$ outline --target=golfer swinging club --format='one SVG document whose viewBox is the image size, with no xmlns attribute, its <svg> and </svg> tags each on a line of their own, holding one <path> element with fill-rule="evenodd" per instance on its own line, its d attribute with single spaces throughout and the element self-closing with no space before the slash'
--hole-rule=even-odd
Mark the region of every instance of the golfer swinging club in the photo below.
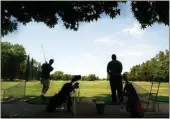
<svg viewBox="0 0 170 119">
<path fill-rule="evenodd" d="M 50 82 L 50 72 L 53 71 L 53 67 L 50 65 L 52 65 L 54 61 L 55 60 L 51 59 L 49 61 L 49 65 L 47 62 L 43 64 L 42 63 L 41 69 L 42 73 L 41 71 L 41 83 L 43 86 L 42 91 L 42 95 L 41 95 L 43 99 L 45 96 L 45 95 L 49 88 Z"/>
</svg>

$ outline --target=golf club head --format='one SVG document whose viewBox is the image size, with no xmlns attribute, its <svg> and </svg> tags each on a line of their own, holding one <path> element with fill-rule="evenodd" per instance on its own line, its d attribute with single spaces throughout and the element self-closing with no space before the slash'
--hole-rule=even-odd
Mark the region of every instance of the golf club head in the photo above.
<svg viewBox="0 0 170 119">
<path fill-rule="evenodd" d="M 75 82 L 81 79 L 81 75 L 75 75 L 72 79 L 72 80 L 70 81 Z"/>
</svg>

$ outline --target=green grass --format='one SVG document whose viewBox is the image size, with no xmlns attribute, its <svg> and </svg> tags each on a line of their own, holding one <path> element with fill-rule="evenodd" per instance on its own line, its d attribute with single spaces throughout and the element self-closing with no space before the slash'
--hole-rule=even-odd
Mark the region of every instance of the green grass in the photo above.
<svg viewBox="0 0 170 119">
<path fill-rule="evenodd" d="M 169 83 L 161 83 L 160 86 L 158 95 L 161 96 L 169 96 Z M 151 85 L 151 83 L 149 82 L 134 82 L 139 85 L 148 91 L 150 91 Z M 156 93 L 157 92 L 158 84 L 159 83 L 154 82 L 152 89 L 152 93 Z"/>
<path fill-rule="evenodd" d="M 79 81 L 80 85 L 80 92 L 81 92 L 80 96 L 83 97 L 88 97 L 105 96 L 110 95 L 111 92 L 110 89 L 109 81 Z M 39 96 L 41 93 L 41 89 L 42 87 L 39 81 L 29 81 L 31 82 L 27 82 L 26 87 L 27 85 L 26 92 L 26 96 L 32 95 Z M 47 94 L 49 96 L 53 95 L 60 90 L 60 89 L 65 82 L 66 81 L 51 81 L 50 88 Z M 158 95 L 161 96 L 169 96 L 169 91 L 168 93 L 169 87 L 169 83 L 161 83 L 160 90 Z M 8 82 L 5 81 L 1 82 L 1 97 L 3 94 L 3 90 L 17 84 L 19 82 Z M 144 88 L 148 91 L 150 90 L 150 85 L 152 85 L 148 82 L 134 82 Z M 153 92 L 154 91 L 155 92 L 157 87 L 155 83 L 154 88 Z"/>
</svg>

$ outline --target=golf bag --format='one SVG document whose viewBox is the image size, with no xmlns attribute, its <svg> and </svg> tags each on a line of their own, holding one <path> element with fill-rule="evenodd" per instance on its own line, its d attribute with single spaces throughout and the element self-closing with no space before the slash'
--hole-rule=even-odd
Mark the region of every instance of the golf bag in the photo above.
<svg viewBox="0 0 170 119">
<path fill-rule="evenodd" d="M 75 91 L 73 90 L 79 88 L 79 83 L 75 81 L 77 81 L 81 79 L 81 76 L 80 75 L 76 75 L 76 77 L 75 75 L 70 83 L 65 83 L 59 92 L 53 96 L 49 99 L 49 102 L 46 108 L 47 111 L 49 112 L 53 112 L 55 111 L 57 107 L 60 107 L 65 101 L 67 104 L 67 112 L 71 112 L 72 101 L 71 94 L 71 93 Z M 73 83 L 73 82 L 75 82 L 74 86 Z"/>
<path fill-rule="evenodd" d="M 131 113 L 131 117 L 136 118 L 140 118 L 144 117 L 144 110 L 141 104 L 138 96 L 136 91 L 134 87 L 131 83 L 127 82 L 126 81 L 125 87 L 123 93 L 125 97 L 126 95 L 128 99 L 126 103 L 126 110 Z"/>
</svg>

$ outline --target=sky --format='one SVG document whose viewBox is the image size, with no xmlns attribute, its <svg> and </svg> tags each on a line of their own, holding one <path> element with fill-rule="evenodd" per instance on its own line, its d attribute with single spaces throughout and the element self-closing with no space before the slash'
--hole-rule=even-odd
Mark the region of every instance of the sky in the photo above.
<svg viewBox="0 0 170 119">
<path fill-rule="evenodd" d="M 111 61 L 111 55 L 116 54 L 118 60 L 122 62 L 123 66 L 123 72 L 128 71 L 135 65 L 140 64 L 150 59 L 156 55 L 160 51 L 164 51 L 165 49 L 169 49 L 169 27 L 162 24 L 155 24 L 152 26 L 145 29 L 140 29 L 140 25 L 136 19 L 133 16 L 130 10 L 129 4 L 120 4 L 121 11 L 121 15 L 116 17 L 116 19 L 111 19 L 108 17 L 104 16 L 99 20 L 94 22 L 88 23 L 81 23 L 78 31 L 75 31 L 67 29 L 61 24 L 63 23 L 57 24 L 52 30 L 43 23 L 37 23 L 33 22 L 29 23 L 25 26 L 20 24 L 17 31 L 9 34 L 1 39 L 2 41 L 6 41 L 10 42 L 14 44 L 18 43 L 24 46 L 27 53 L 28 54 L 39 62 L 44 63 L 44 58 L 41 46 L 42 44 L 44 49 L 46 59 L 48 60 L 52 58 L 54 61 L 53 68 L 54 66 L 54 71 L 62 71 L 66 73 L 82 75 L 95 74 L 101 78 L 107 78 L 106 68 L 109 61 Z"/>
</svg>

